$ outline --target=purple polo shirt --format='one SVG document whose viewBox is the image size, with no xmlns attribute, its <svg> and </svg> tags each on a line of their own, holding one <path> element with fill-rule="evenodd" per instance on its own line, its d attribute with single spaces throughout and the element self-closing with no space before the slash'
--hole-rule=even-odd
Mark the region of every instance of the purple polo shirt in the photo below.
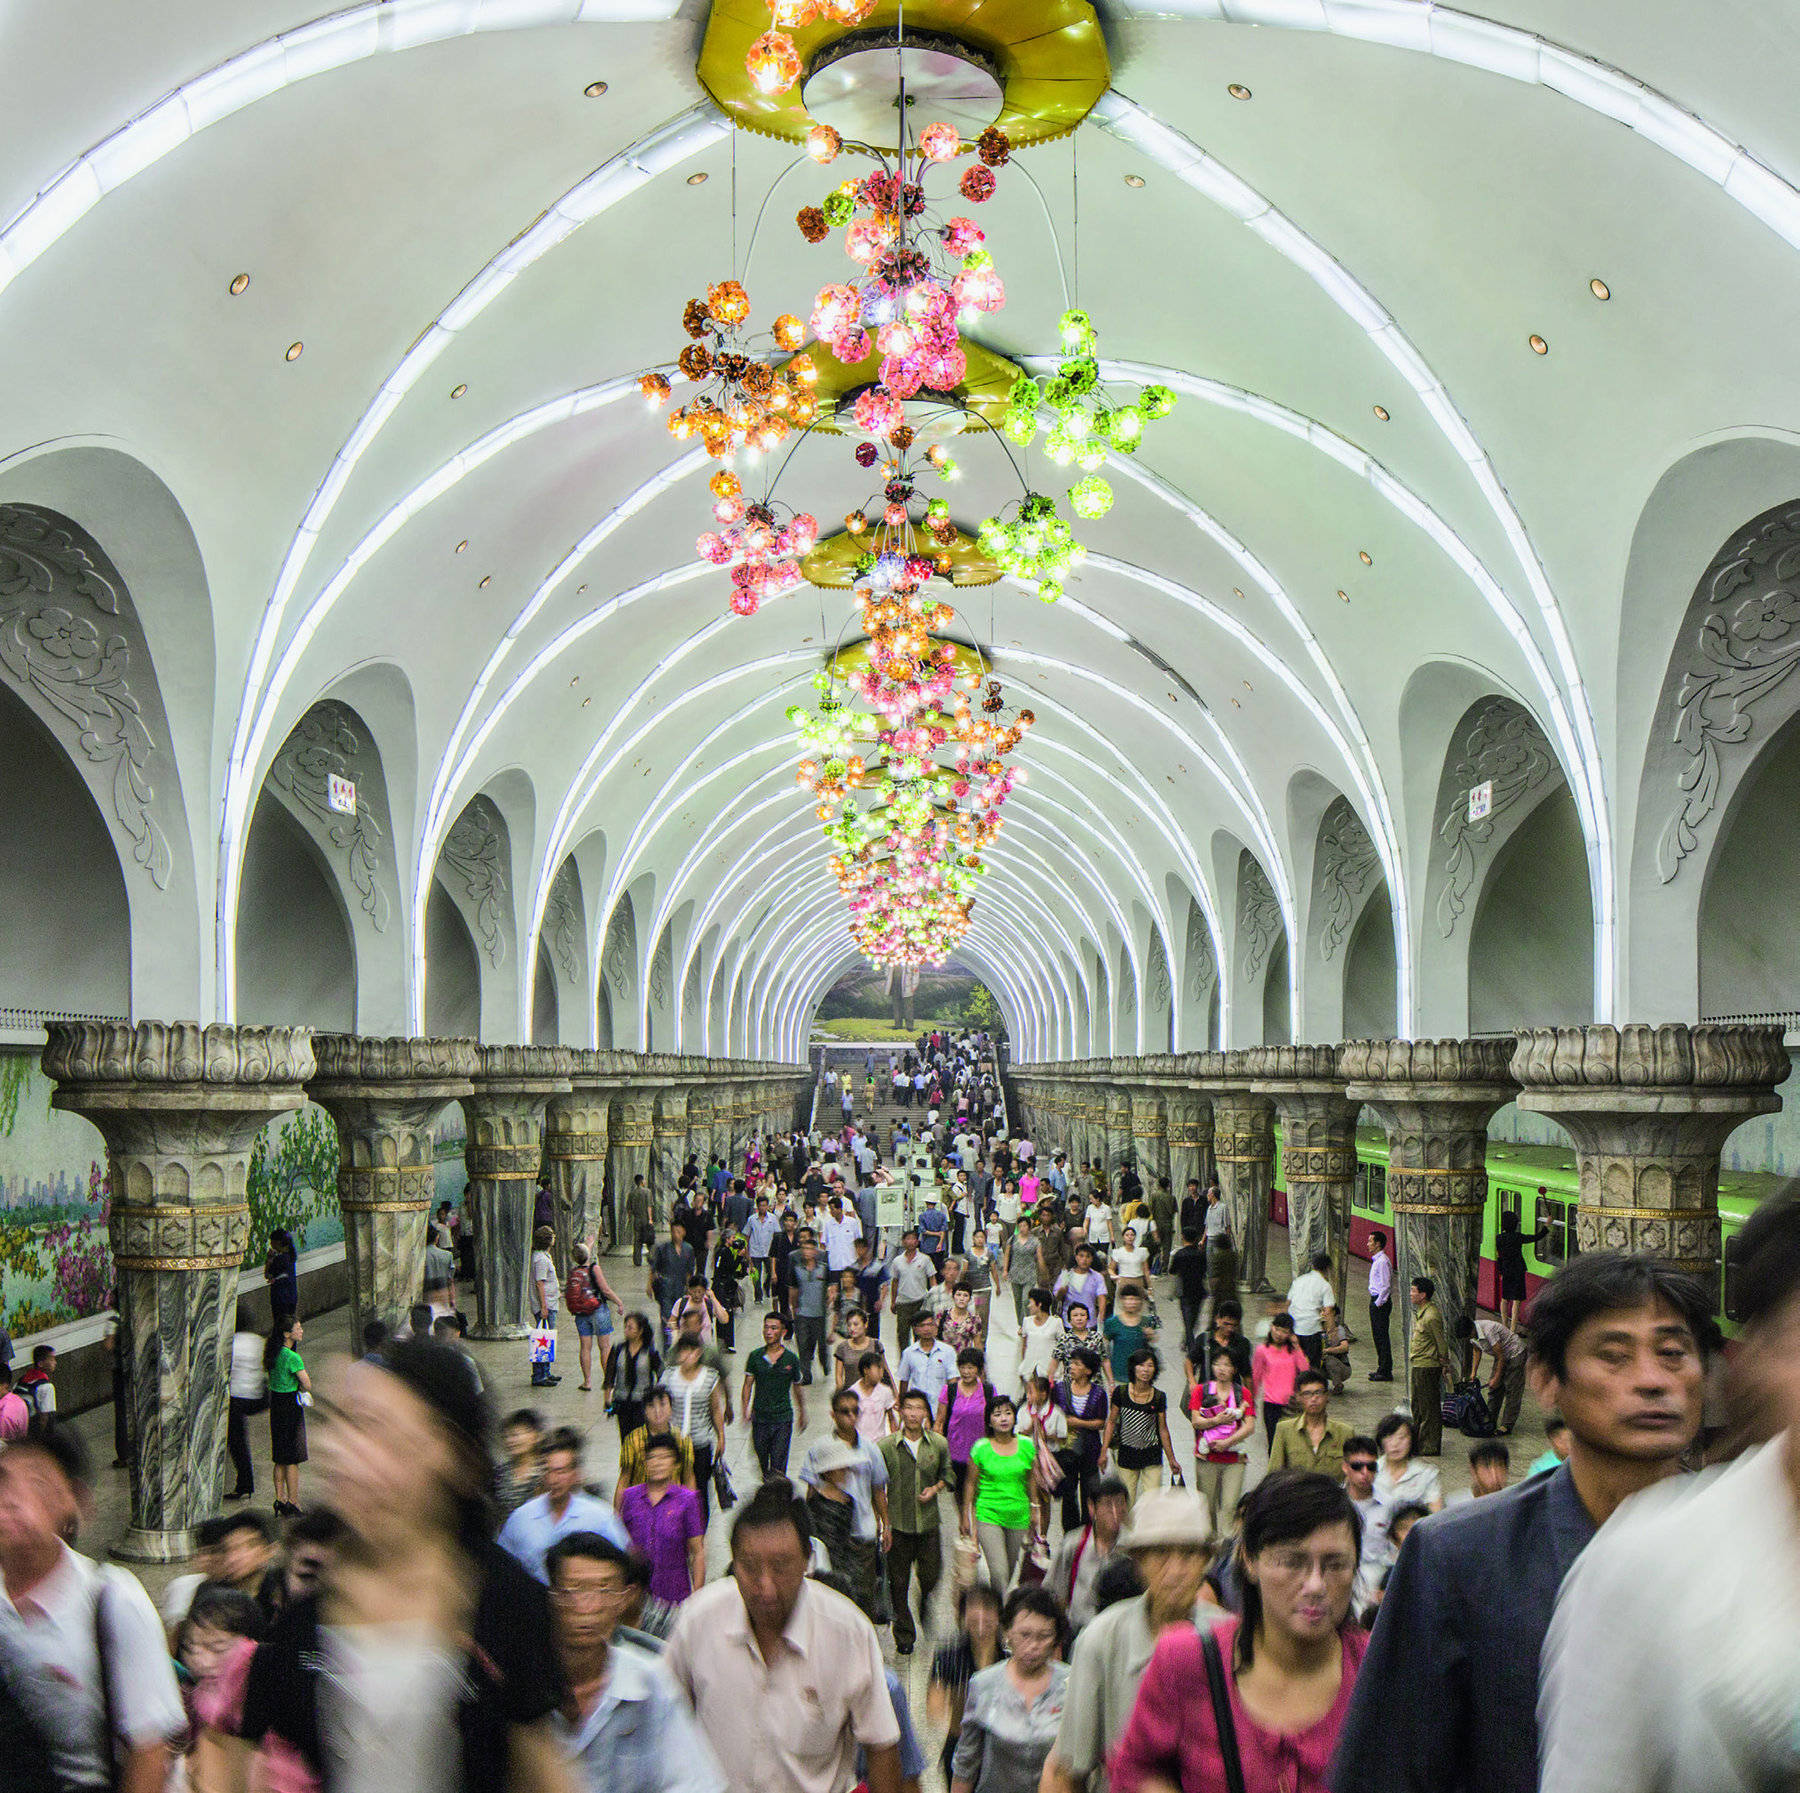
<svg viewBox="0 0 1800 1793">
<path fill-rule="evenodd" d="M 629 1533 L 633 1547 L 650 1566 L 650 1595 L 673 1605 L 686 1600 L 694 1590 L 689 1575 L 688 1544 L 691 1539 L 705 1536 L 705 1525 L 697 1492 L 672 1484 L 660 1501 L 652 1503 L 647 1486 L 640 1484 L 625 1490 L 619 1497 L 618 1512 Z"/>
</svg>

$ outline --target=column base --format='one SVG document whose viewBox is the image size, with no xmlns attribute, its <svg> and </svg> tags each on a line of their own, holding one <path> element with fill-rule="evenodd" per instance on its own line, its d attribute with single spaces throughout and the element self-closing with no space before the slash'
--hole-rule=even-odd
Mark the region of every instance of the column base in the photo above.
<svg viewBox="0 0 1800 1793">
<path fill-rule="evenodd" d="M 524 1340 L 530 1337 L 532 1329 L 527 1326 L 503 1322 L 486 1324 L 479 1322 L 469 1327 L 468 1336 L 473 1339 L 487 1342 Z"/>
<path fill-rule="evenodd" d="M 108 1552 L 111 1558 L 120 1562 L 165 1564 L 189 1560 L 197 1553 L 194 1532 L 190 1529 L 156 1530 L 130 1526 L 123 1538 Z"/>
</svg>

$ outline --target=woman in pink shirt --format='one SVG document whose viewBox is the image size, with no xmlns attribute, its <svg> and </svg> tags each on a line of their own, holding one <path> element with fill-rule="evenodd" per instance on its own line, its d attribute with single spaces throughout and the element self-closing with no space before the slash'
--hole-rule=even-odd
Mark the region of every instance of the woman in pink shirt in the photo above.
<svg viewBox="0 0 1800 1793">
<path fill-rule="evenodd" d="M 1018 1191 L 1021 1207 L 1028 1209 L 1033 1207 L 1038 1199 L 1042 1181 L 1028 1165 L 1019 1178 Z"/>
<path fill-rule="evenodd" d="M 1253 1385 L 1261 1401 L 1267 1441 L 1272 1446 L 1276 1428 L 1293 1397 L 1295 1381 L 1300 1370 L 1311 1366 L 1294 1333 L 1292 1316 L 1282 1311 L 1271 1318 L 1268 1342 L 1257 1347 L 1252 1357 Z"/>
<path fill-rule="evenodd" d="M 1183 1624 L 1163 1630 L 1140 1684 L 1135 1705 L 1108 1765 L 1112 1793 L 1224 1793 L 1238 1785 L 1247 1793 L 1327 1793 L 1327 1775 L 1368 1640 L 1348 1619 L 1360 1553 L 1360 1518 L 1340 1482 L 1312 1472 L 1282 1470 L 1267 1477 L 1244 1501 L 1239 1560 L 1243 1579 L 1242 1616 L 1216 1622 L 1207 1633 Z"/>
</svg>

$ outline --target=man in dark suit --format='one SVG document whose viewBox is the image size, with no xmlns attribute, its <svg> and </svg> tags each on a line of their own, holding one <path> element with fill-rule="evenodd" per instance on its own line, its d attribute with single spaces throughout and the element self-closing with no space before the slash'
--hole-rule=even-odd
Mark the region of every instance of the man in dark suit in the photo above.
<svg viewBox="0 0 1800 1793">
<path fill-rule="evenodd" d="M 1525 1320 L 1534 1389 L 1569 1425 L 1572 1441 L 1568 1461 L 1499 1495 L 1447 1509 L 1416 1524 L 1408 1534 L 1382 1603 L 1329 1778 L 1333 1793 L 1534 1793 L 1538 1782 L 1536 1707 L 1540 1654 L 1561 1583 L 1583 1548 L 1627 1496 L 1671 1474 L 1699 1429 L 1713 1298 L 1691 1277 L 1649 1258 L 1601 1252 L 1579 1257 L 1539 1291 Z"/>
</svg>

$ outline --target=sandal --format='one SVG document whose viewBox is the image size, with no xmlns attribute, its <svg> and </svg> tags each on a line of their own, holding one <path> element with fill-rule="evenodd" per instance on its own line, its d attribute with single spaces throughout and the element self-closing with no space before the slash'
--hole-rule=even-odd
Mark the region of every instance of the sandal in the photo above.
<svg viewBox="0 0 1800 1793">
<path fill-rule="evenodd" d="M 587 1382 L 583 1382 L 577 1386 L 580 1392 L 591 1392 L 591 1384 Z"/>
</svg>

